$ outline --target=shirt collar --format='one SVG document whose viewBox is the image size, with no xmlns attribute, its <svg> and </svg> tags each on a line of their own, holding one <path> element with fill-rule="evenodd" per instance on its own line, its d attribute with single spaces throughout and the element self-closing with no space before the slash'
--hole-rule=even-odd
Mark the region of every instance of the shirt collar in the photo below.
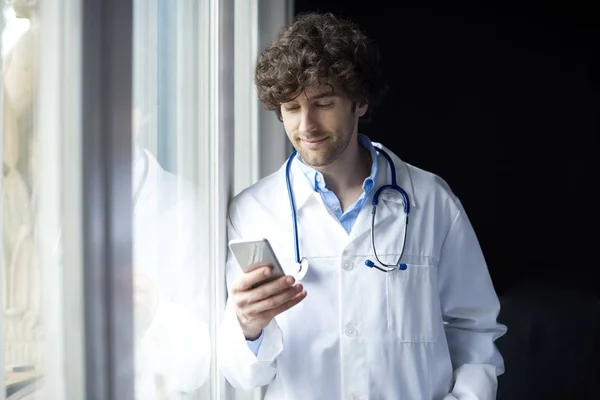
<svg viewBox="0 0 600 400">
<path fill-rule="evenodd" d="M 363 191 L 368 194 L 373 188 L 378 169 L 378 154 L 370 139 L 365 134 L 358 134 L 358 144 L 370 152 L 372 161 L 371 172 L 370 174 L 363 183 Z M 297 163 L 301 170 L 308 180 L 312 188 L 316 192 L 321 192 L 326 189 L 324 177 L 320 172 L 303 163 L 298 152 L 296 156 Z"/>
</svg>

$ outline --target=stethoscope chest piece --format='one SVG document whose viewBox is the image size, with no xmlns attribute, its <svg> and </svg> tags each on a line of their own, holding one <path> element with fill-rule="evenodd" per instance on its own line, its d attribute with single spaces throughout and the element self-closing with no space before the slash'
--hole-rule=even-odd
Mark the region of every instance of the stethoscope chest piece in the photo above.
<svg viewBox="0 0 600 400">
<path fill-rule="evenodd" d="M 296 263 L 297 269 L 294 275 L 294 278 L 298 281 L 302 280 L 305 276 L 308 270 L 309 266 L 308 260 L 306 258 L 302 258 L 300 263 Z"/>
</svg>

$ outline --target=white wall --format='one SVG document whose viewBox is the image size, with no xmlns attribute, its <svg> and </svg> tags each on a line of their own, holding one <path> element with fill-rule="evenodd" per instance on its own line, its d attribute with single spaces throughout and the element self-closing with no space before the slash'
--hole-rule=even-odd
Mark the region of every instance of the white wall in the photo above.
<svg viewBox="0 0 600 400">
<path fill-rule="evenodd" d="M 254 66 L 261 51 L 275 36 L 278 30 L 293 17 L 293 0 L 235 0 L 235 99 L 234 103 L 235 113 L 235 162 L 234 195 L 259 179 L 277 170 L 283 163 L 291 151 L 291 147 L 283 129 L 283 125 L 277 118 L 274 112 L 265 110 L 258 99 L 254 81 Z"/>
</svg>

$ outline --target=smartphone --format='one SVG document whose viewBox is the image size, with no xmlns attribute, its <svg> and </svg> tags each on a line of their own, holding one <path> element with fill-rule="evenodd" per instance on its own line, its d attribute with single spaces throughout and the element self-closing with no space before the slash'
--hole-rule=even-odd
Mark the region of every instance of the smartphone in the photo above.
<svg viewBox="0 0 600 400">
<path fill-rule="evenodd" d="M 229 241 L 229 247 L 244 272 L 250 272 L 261 266 L 268 265 L 272 265 L 272 274 L 264 280 L 254 285 L 253 288 L 276 279 L 285 275 L 280 263 L 277 258 L 269 242 L 265 237 L 258 239 L 253 239 L 249 240 L 245 239 Z"/>
</svg>

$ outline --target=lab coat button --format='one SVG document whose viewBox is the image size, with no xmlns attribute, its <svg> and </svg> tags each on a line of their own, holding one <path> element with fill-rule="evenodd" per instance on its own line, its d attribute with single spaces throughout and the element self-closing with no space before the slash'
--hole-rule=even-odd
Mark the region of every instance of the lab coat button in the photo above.
<svg viewBox="0 0 600 400">
<path fill-rule="evenodd" d="M 343 269 L 347 271 L 351 271 L 354 267 L 353 263 L 349 262 L 345 262 L 343 265 Z"/>
<path fill-rule="evenodd" d="M 345 335 L 349 337 L 353 337 L 357 335 L 357 330 L 353 325 L 349 324 L 345 327 L 344 331 Z"/>
</svg>

